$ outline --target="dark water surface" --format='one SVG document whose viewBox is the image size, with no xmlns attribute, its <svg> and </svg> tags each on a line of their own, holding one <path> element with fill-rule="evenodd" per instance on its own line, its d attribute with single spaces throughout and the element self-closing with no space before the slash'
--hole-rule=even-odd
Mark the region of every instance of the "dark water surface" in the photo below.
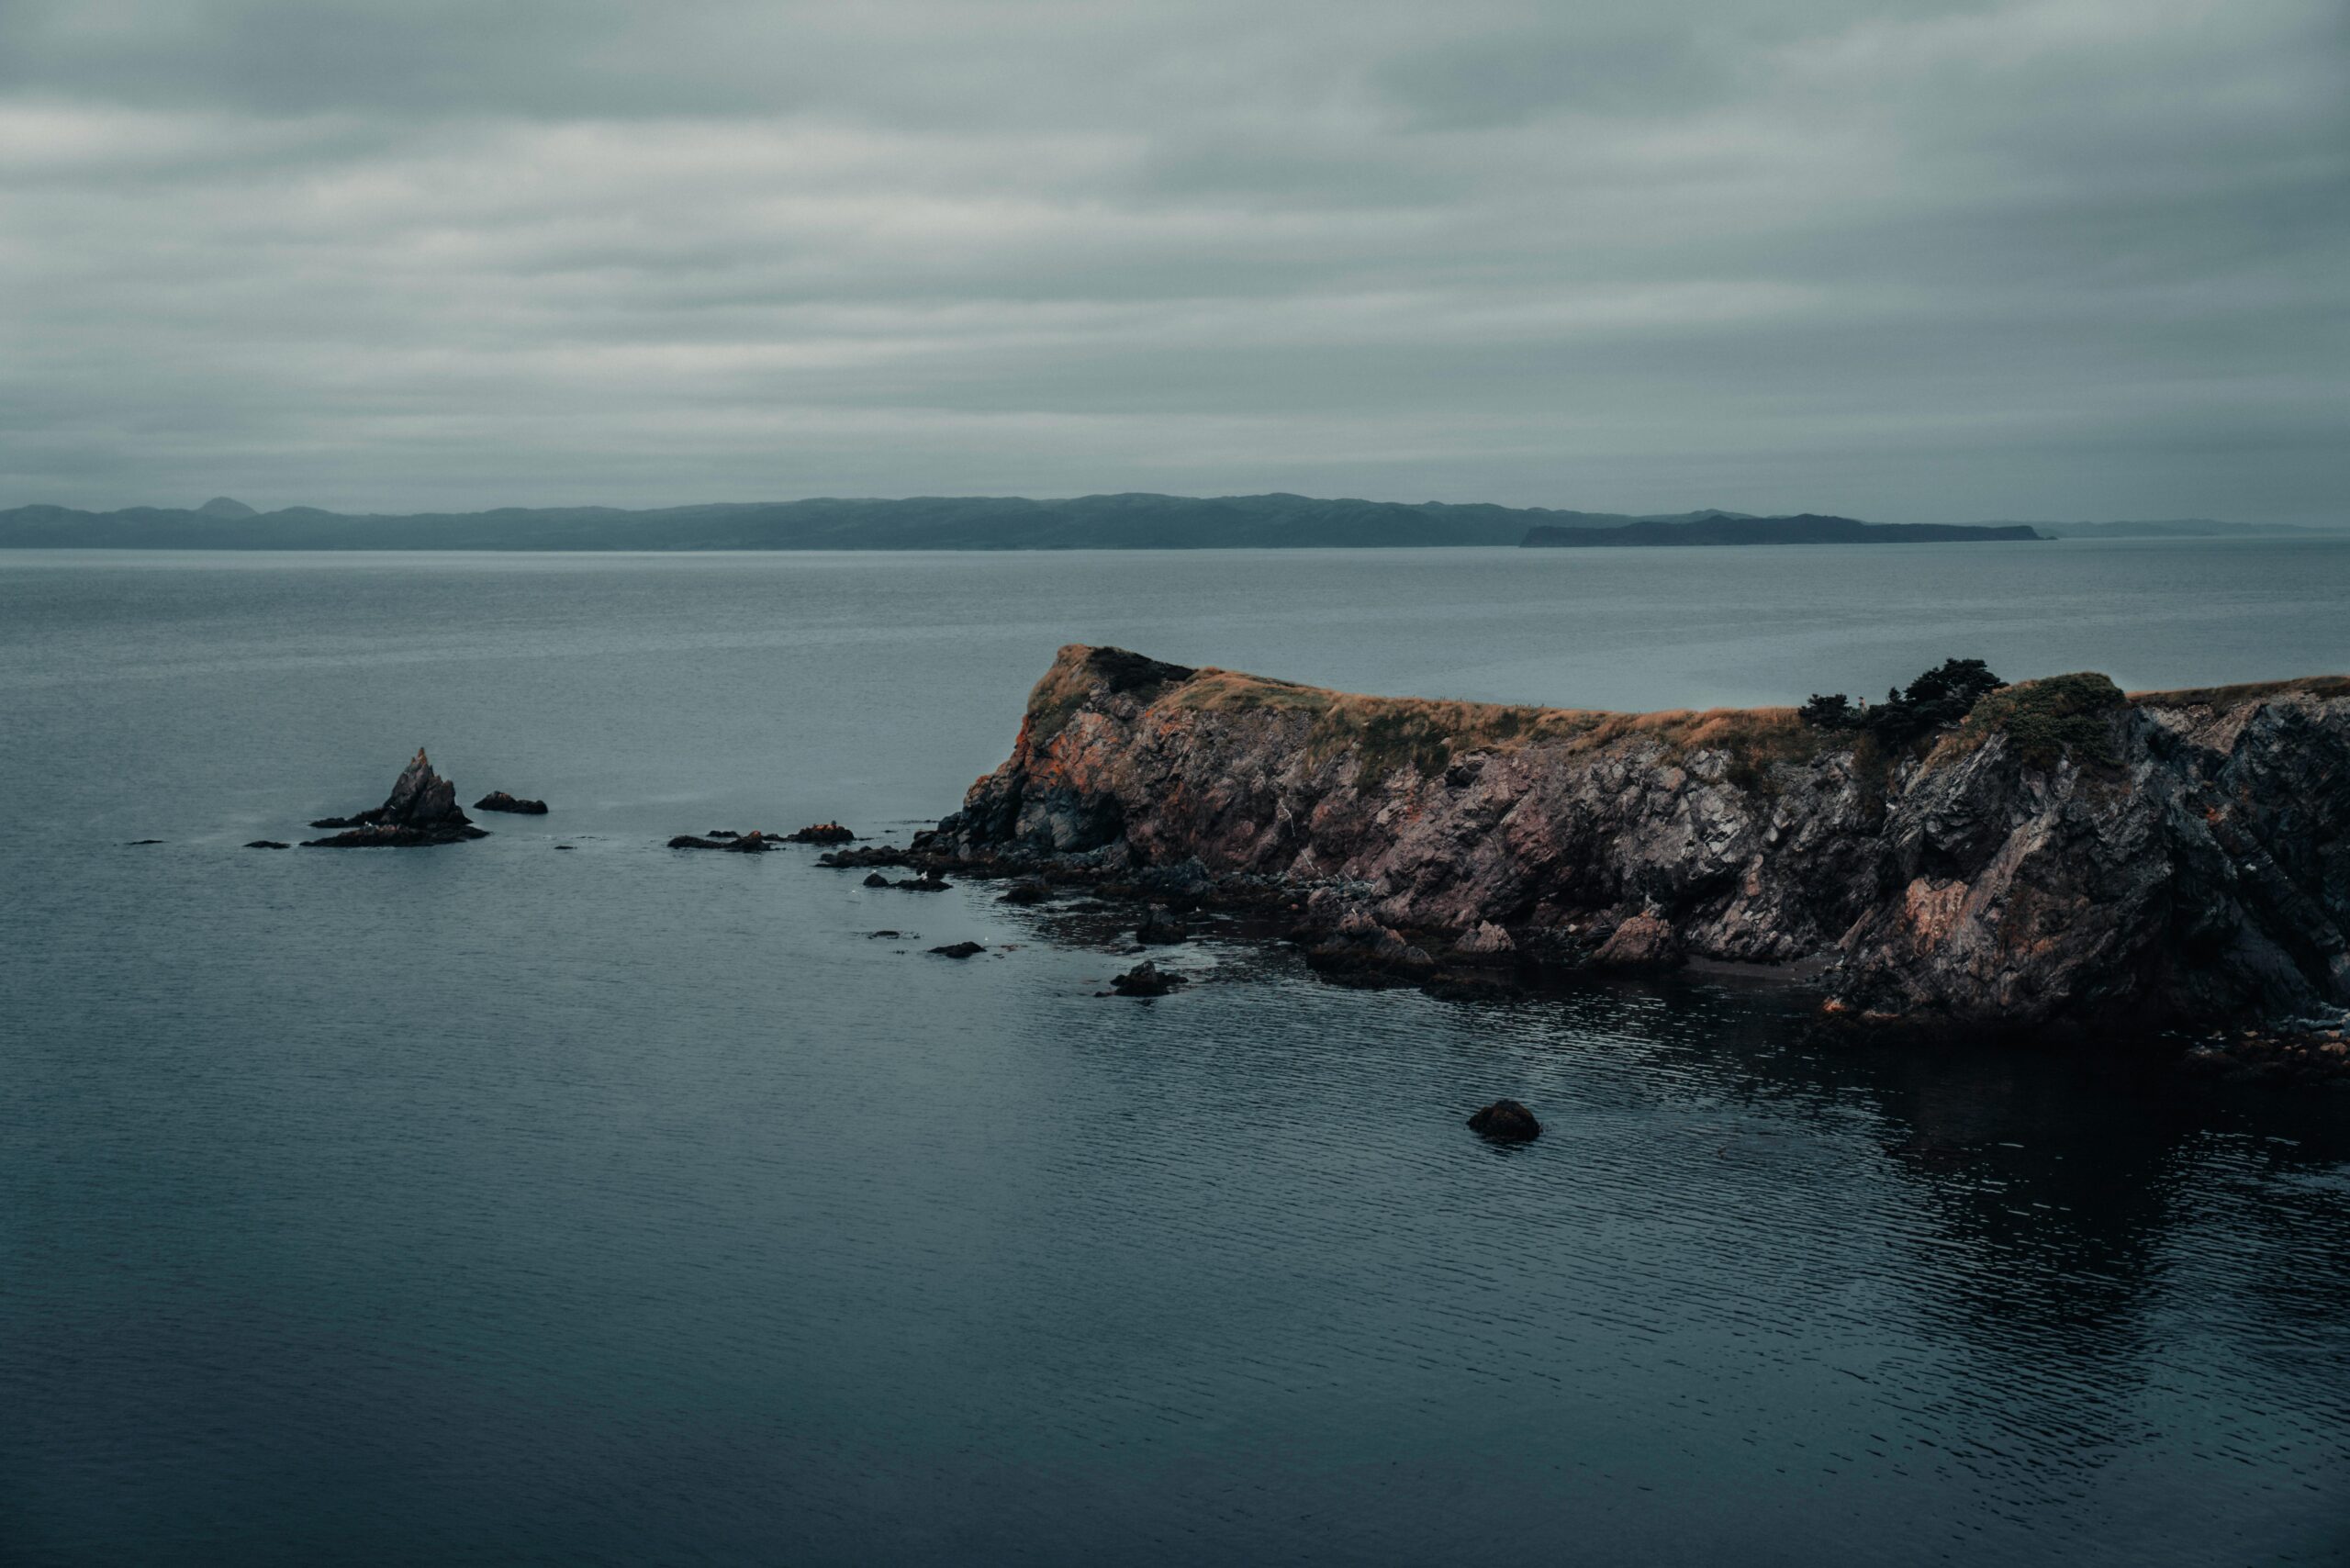
<svg viewBox="0 0 2350 1568">
<path fill-rule="evenodd" d="M 1318 986 L 1284 953 L 1211 938 L 1172 958 L 1208 982 L 1153 1006 L 1094 997 L 1119 967 L 1103 916 L 1003 909 L 979 885 L 932 897 L 867 890 L 799 851 L 756 858 L 666 852 L 669 833 L 843 818 L 868 832 L 936 815 L 1007 751 L 1026 688 L 1071 638 L 1372 690 L 1622 707 L 1796 700 L 1813 689 L 1878 690 L 1949 655 L 1982 655 L 2009 678 L 2094 666 L 2135 688 L 2350 669 L 2350 544 L 2075 543 L 1700 552 L 822 556 L 0 556 L 0 1562 L 29 1563 L 982 1562 L 2336 1563 L 2350 1560 L 2350 1099 L 2190 1088 L 2127 1058 L 1811 1046 L 1794 996 L 1703 980 L 1482 1006 Z M 462 791 L 545 795 L 556 809 L 461 848 L 340 855 L 239 847 L 375 801 L 420 741 Z M 1514 1153 L 1481 1146 L 1460 1118 L 1500 1093 L 1533 1103 L 1551 1132 Z M 963 965 L 922 951 L 968 936 L 991 950 Z"/>
</svg>

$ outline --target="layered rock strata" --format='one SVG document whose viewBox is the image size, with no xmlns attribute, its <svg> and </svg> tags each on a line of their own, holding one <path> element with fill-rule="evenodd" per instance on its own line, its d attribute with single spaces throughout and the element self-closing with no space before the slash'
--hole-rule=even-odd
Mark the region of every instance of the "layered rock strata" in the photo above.
<svg viewBox="0 0 2350 1568">
<path fill-rule="evenodd" d="M 1650 969 L 1692 958 L 1780 965 L 1818 980 L 1838 1015 L 2032 1030 L 2209 1025 L 2322 1014 L 2350 998 L 2350 678 L 2126 697 L 2101 676 L 2074 675 L 2008 687 L 1981 700 L 1962 723 L 1889 754 L 1870 737 L 1806 726 L 1792 709 L 1634 714 L 1360 697 L 1211 668 L 1192 670 L 1117 649 L 1069 646 L 1034 690 L 1013 754 L 901 861 L 1256 903 L 1271 911 L 1328 966 L 1431 978 L 1599 965 Z"/>
</svg>

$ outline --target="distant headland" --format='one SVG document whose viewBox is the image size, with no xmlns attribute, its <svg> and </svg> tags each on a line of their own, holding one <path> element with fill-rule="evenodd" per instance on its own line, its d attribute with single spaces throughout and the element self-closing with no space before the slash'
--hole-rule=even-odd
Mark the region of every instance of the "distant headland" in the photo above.
<svg viewBox="0 0 2350 1568">
<path fill-rule="evenodd" d="M 1486 504 L 1327 499 L 1281 493 L 1210 498 L 1128 492 L 1044 500 L 1009 497 L 834 498 L 699 505 L 637 510 L 601 507 L 509 508 L 471 512 L 350 515 L 301 506 L 263 512 L 225 496 L 185 509 L 140 507 L 99 512 L 41 504 L 0 510 L 0 548 L 600 551 L 1185 549 L 1696 544 L 2031 540 L 2076 532 L 2222 534 L 2300 531 L 2210 522 L 2093 524 L 1880 524 L 1819 514 L 1768 517 L 1715 510 L 1648 516 Z"/>
</svg>

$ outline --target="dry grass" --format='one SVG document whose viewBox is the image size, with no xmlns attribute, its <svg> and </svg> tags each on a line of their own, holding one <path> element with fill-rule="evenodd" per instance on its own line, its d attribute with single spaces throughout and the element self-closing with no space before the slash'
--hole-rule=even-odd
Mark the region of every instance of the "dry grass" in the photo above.
<svg viewBox="0 0 2350 1568">
<path fill-rule="evenodd" d="M 1803 725 L 1793 708 L 1630 713 L 1350 694 L 1216 669 L 1204 669 L 1159 700 L 1191 711 L 1213 712 L 1302 712 L 1311 716 L 1305 747 L 1316 758 L 1351 750 L 1367 778 L 1381 778 L 1406 764 L 1425 776 L 1440 772 L 1456 757 L 1479 751 L 1508 751 L 1538 747 L 1589 752 L 1648 737 L 1679 757 L 1703 750 L 1723 750 L 1743 782 L 1757 782 L 1774 761 L 1805 761 L 1838 745 L 1838 738 Z"/>
</svg>

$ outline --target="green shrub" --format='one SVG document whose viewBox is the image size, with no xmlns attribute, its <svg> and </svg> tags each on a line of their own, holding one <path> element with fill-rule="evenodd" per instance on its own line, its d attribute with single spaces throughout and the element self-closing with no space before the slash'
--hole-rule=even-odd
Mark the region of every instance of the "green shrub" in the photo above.
<svg viewBox="0 0 2350 1568">
<path fill-rule="evenodd" d="M 2008 687 L 1981 700 L 1968 717 L 1959 737 L 1962 743 L 1978 746 L 1993 734 L 2005 734 L 2012 754 L 2031 766 L 2048 767 L 2068 754 L 2079 767 L 2117 769 L 2121 762 L 2114 744 L 2110 715 L 2126 705 L 2126 698 L 2105 675 L 2084 671 Z"/>
</svg>

